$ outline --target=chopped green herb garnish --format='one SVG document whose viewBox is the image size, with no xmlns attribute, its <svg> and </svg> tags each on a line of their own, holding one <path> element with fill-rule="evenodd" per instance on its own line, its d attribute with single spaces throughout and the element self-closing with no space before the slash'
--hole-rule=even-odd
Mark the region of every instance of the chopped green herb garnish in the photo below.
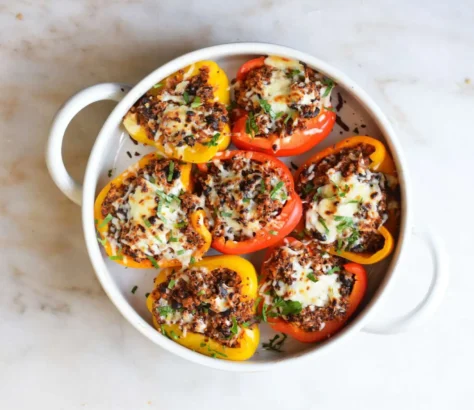
<svg viewBox="0 0 474 410">
<path fill-rule="evenodd" d="M 235 101 L 231 101 L 229 105 L 226 108 L 228 112 L 232 111 L 233 109 L 237 107 L 237 105 Z"/>
<path fill-rule="evenodd" d="M 264 303 L 262 307 L 262 311 L 261 316 L 263 321 L 266 322 L 267 322 L 267 313 L 268 305 L 267 305 Z"/>
<path fill-rule="evenodd" d="M 150 223 L 148 219 L 144 218 L 143 221 L 145 225 L 147 228 L 151 228 L 152 224 Z"/>
<path fill-rule="evenodd" d="M 314 184 L 311 182 L 307 183 L 303 188 L 303 192 L 304 194 L 308 194 L 310 192 L 314 189 Z"/>
<path fill-rule="evenodd" d="M 268 343 L 263 343 L 262 345 L 263 349 L 273 351 L 274 351 L 279 353 L 284 352 L 280 349 L 287 338 L 287 334 L 283 334 L 279 335 L 278 334 L 271 338 Z"/>
<path fill-rule="evenodd" d="M 285 300 L 280 297 L 275 297 L 274 299 L 274 303 L 273 307 L 280 310 L 281 311 L 281 315 L 286 316 L 292 314 L 297 314 L 301 312 L 302 308 L 301 302 L 289 300 Z"/>
<path fill-rule="evenodd" d="M 257 300 L 256 298 L 254 306 L 255 308 L 258 307 L 262 299 L 262 297 L 257 297 Z"/>
<path fill-rule="evenodd" d="M 191 265 L 192 264 L 196 263 L 195 257 L 193 256 L 191 256 L 190 261 Z"/>
<path fill-rule="evenodd" d="M 153 185 L 154 184 L 156 183 L 156 179 L 152 176 L 149 176 L 149 183 L 150 181 Z"/>
<path fill-rule="evenodd" d="M 301 71 L 297 69 L 292 69 L 289 74 L 291 78 L 292 77 L 296 76 L 302 73 L 301 72 Z"/>
<path fill-rule="evenodd" d="M 317 282 L 318 280 L 312 272 L 311 272 L 307 274 L 307 278 L 313 282 Z"/>
<path fill-rule="evenodd" d="M 200 347 L 205 347 L 206 345 L 206 343 L 202 342 L 200 343 Z"/>
<path fill-rule="evenodd" d="M 202 105 L 201 98 L 198 96 L 196 96 L 191 104 L 192 109 L 193 108 L 196 108 Z"/>
<path fill-rule="evenodd" d="M 180 338 L 179 337 L 172 329 L 170 332 L 171 337 L 176 340 Z"/>
<path fill-rule="evenodd" d="M 104 219 L 98 227 L 98 229 L 100 229 L 107 225 L 112 219 L 114 217 L 109 213 Z"/>
<path fill-rule="evenodd" d="M 224 217 L 230 217 L 234 214 L 231 212 L 221 212 L 221 215 Z"/>
<path fill-rule="evenodd" d="M 275 196 L 278 192 L 284 185 L 285 184 L 281 181 L 280 180 L 272 190 L 270 194 L 270 198 L 273 199 L 275 199 Z"/>
<path fill-rule="evenodd" d="M 212 137 L 208 142 L 202 143 L 202 145 L 207 146 L 218 146 L 218 140 L 220 136 L 220 133 L 217 133 L 212 136 Z"/>
<path fill-rule="evenodd" d="M 244 322 L 243 324 L 242 322 L 242 327 L 247 328 L 252 324 L 249 322 Z"/>
<path fill-rule="evenodd" d="M 201 296 L 205 294 L 205 290 L 201 290 L 196 294 L 199 296 Z"/>
<path fill-rule="evenodd" d="M 98 221 L 98 219 L 94 219 L 94 224 L 97 225 Z"/>
<path fill-rule="evenodd" d="M 183 255 L 186 251 L 184 250 L 179 250 L 177 253 L 178 257 L 179 256 Z"/>
<path fill-rule="evenodd" d="M 265 182 L 263 178 L 260 181 L 260 191 L 261 193 L 265 193 L 266 189 L 265 186 Z"/>
<path fill-rule="evenodd" d="M 269 232 L 270 234 L 275 236 L 278 235 L 278 231 L 270 230 Z"/>
<path fill-rule="evenodd" d="M 135 285 L 132 289 L 131 292 L 132 294 L 136 294 L 135 293 L 138 288 L 139 287 Z"/>
<path fill-rule="evenodd" d="M 155 89 L 163 87 L 165 85 L 162 83 L 158 83 L 154 85 L 153 88 Z"/>
<path fill-rule="evenodd" d="M 160 268 L 157 262 L 152 256 L 146 255 L 148 259 L 149 259 L 152 264 L 153 267 L 157 269 L 161 269 Z"/>
<path fill-rule="evenodd" d="M 323 78 L 322 82 L 326 87 L 324 94 L 322 96 L 323 98 L 328 96 L 331 92 L 335 85 L 334 81 L 331 79 L 326 77 L 324 78 Z"/>
<path fill-rule="evenodd" d="M 169 306 L 159 306 L 161 307 L 157 307 L 158 314 L 161 316 L 168 316 L 168 315 L 173 313 L 175 311 Z"/>
<path fill-rule="evenodd" d="M 123 260 L 123 255 L 112 255 L 114 256 L 109 256 L 109 259 L 112 260 Z"/>
<path fill-rule="evenodd" d="M 166 223 L 167 222 L 166 218 L 162 215 L 157 215 L 158 217 L 159 218 L 164 222 Z"/>
<path fill-rule="evenodd" d="M 169 237 L 168 242 L 178 242 L 178 238 L 173 237 Z"/>
<path fill-rule="evenodd" d="M 322 225 L 324 229 L 326 234 L 330 233 L 329 232 L 329 230 L 324 220 L 321 216 L 318 216 L 318 220 L 321 225 Z"/>
<path fill-rule="evenodd" d="M 246 121 L 246 133 L 252 137 L 253 139 L 255 135 L 257 132 L 258 134 L 259 129 L 254 116 L 253 112 L 250 112 Z"/>
<path fill-rule="evenodd" d="M 338 254 L 342 252 L 343 248 L 343 240 L 340 238 L 338 238 L 337 242 L 337 246 L 336 250 Z"/>
<path fill-rule="evenodd" d="M 326 275 L 331 275 L 340 271 L 341 270 L 340 267 L 336 266 L 332 268 L 326 272 Z"/>
<path fill-rule="evenodd" d="M 102 246 L 105 246 L 107 241 L 106 240 L 105 238 L 103 239 L 99 237 L 97 237 L 98 242 L 102 244 Z"/>
<path fill-rule="evenodd" d="M 263 99 L 259 99 L 259 103 L 262 108 L 264 111 L 265 112 L 270 115 L 271 119 L 275 117 L 275 115 L 270 104 L 269 104 L 267 100 Z"/>
<path fill-rule="evenodd" d="M 161 332 L 165 337 L 170 338 L 167 333 L 165 329 L 163 324 L 160 325 Z"/>
<path fill-rule="evenodd" d="M 324 106 L 325 109 L 332 112 L 335 112 L 335 109 L 332 107 L 330 107 Z"/>
<path fill-rule="evenodd" d="M 363 200 L 362 202 L 362 199 L 358 200 L 351 200 L 347 202 L 349 204 L 353 203 L 362 204 Z"/>
<path fill-rule="evenodd" d="M 288 124 L 287 123 L 291 118 L 292 120 L 293 114 L 293 112 L 292 112 L 288 114 L 287 115 L 284 121 L 284 124 Z"/>
<path fill-rule="evenodd" d="M 178 228 L 179 229 L 187 226 L 189 224 L 185 221 L 182 221 L 180 222 L 175 225 L 177 229 Z"/>
<path fill-rule="evenodd" d="M 209 345 L 208 348 L 208 350 L 213 353 L 212 354 L 211 356 L 214 358 L 217 356 L 215 355 L 219 355 L 223 357 L 228 357 L 225 353 L 217 351 L 217 350 L 210 349 Z"/>
<path fill-rule="evenodd" d="M 167 288 L 169 289 L 173 289 L 174 285 L 175 287 L 176 281 L 172 279 L 171 279 L 168 284 Z"/>
<path fill-rule="evenodd" d="M 168 182 L 172 182 L 173 178 L 174 170 L 174 165 L 175 165 L 173 161 L 170 161 L 168 174 L 167 179 Z"/>
<path fill-rule="evenodd" d="M 188 104 L 190 101 L 189 95 L 187 91 L 186 90 L 183 94 L 183 98 L 186 104 Z"/>
<path fill-rule="evenodd" d="M 281 118 L 284 114 L 285 113 L 281 111 L 277 113 L 276 114 L 274 118 L 277 119 Z"/>
<path fill-rule="evenodd" d="M 232 322 L 232 326 L 230 330 L 234 335 L 237 335 L 238 331 L 238 325 L 237 321 L 235 317 L 233 317 L 231 318 Z"/>
<path fill-rule="evenodd" d="M 250 202 L 250 198 L 243 198 L 243 202 L 245 203 L 249 203 Z"/>
</svg>

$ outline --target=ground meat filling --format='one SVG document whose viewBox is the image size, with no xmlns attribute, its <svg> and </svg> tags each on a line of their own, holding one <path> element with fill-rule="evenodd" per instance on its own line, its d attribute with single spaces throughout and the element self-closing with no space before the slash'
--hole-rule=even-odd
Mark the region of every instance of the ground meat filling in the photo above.
<svg viewBox="0 0 474 410">
<path fill-rule="evenodd" d="M 322 244 L 333 244 L 340 250 L 362 253 L 373 253 L 381 249 L 384 245 L 384 238 L 378 231 L 379 227 L 384 224 L 388 217 L 387 195 L 395 190 L 396 180 L 390 180 L 383 173 L 373 172 L 369 169 L 371 163 L 370 156 L 375 150 L 373 146 L 366 144 L 360 144 L 354 147 L 343 149 L 337 153 L 326 157 L 317 163 L 312 164 L 303 171 L 296 182 L 296 189 L 302 199 L 305 213 L 305 227 L 307 232 Z"/>
<path fill-rule="evenodd" d="M 102 203 L 101 212 L 104 219 L 109 220 L 106 240 L 110 243 L 117 255 L 131 258 L 137 262 L 152 258 L 157 261 L 164 259 L 168 260 L 178 259 L 184 264 L 189 263 L 194 251 L 204 245 L 204 240 L 192 226 L 189 222 L 191 213 L 202 207 L 202 201 L 196 196 L 183 190 L 181 179 L 182 162 L 157 157 L 138 170 L 119 185 L 113 185 Z"/>
<path fill-rule="evenodd" d="M 208 164 L 208 172 L 200 176 L 199 180 L 203 191 L 202 195 L 209 210 L 212 223 L 213 237 L 223 237 L 227 240 L 241 241 L 253 238 L 260 229 L 267 228 L 271 229 L 273 221 L 280 213 L 287 201 L 289 193 L 285 184 L 281 179 L 277 171 L 271 168 L 271 164 L 258 162 L 243 156 L 235 156 L 229 160 L 215 160 Z"/>
<path fill-rule="evenodd" d="M 229 347 L 239 347 L 242 333 L 256 321 L 254 310 L 254 301 L 242 293 L 242 279 L 235 271 L 225 268 L 210 270 L 203 267 L 193 267 L 175 271 L 154 290 L 154 299 L 153 314 L 158 324 L 177 324 L 182 331 L 184 335 L 188 332 L 200 333 Z"/>
<path fill-rule="evenodd" d="M 305 331 L 311 332 L 324 329 L 326 321 L 345 318 L 349 305 L 349 298 L 355 282 L 354 275 L 344 270 L 345 261 L 341 258 L 332 256 L 321 250 L 310 253 L 304 244 L 297 242 L 290 244 L 286 244 L 275 250 L 269 260 L 265 262 L 264 266 L 266 277 L 259 291 L 264 303 L 263 308 L 265 317 L 279 317 L 298 326 Z"/>
<path fill-rule="evenodd" d="M 244 79 L 235 83 L 234 94 L 237 106 L 245 110 L 250 114 L 247 123 L 247 132 L 259 137 L 267 138 L 271 134 L 278 134 L 282 139 L 298 131 L 307 129 L 307 120 L 316 117 L 324 106 L 330 106 L 330 96 L 333 86 L 333 82 L 300 62 L 292 60 L 287 60 L 275 57 L 267 57 L 263 66 L 250 70 Z"/>
<path fill-rule="evenodd" d="M 217 144 L 217 139 L 228 122 L 228 114 L 225 106 L 214 100 L 214 89 L 209 83 L 209 67 L 202 67 L 197 75 L 188 78 L 184 70 L 180 70 L 176 76 L 169 79 L 165 82 L 158 84 L 148 92 L 130 109 L 130 113 L 137 114 L 137 121 L 145 130 L 149 139 L 153 141 L 159 141 L 165 148 L 165 152 L 171 151 L 174 147 L 183 148 L 187 146 L 192 147 L 197 143 L 213 146 Z"/>
</svg>

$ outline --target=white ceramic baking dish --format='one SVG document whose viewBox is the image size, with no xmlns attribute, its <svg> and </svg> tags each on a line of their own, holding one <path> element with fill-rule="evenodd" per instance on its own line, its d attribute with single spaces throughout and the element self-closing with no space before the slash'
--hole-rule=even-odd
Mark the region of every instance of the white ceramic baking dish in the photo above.
<svg viewBox="0 0 474 410">
<path fill-rule="evenodd" d="M 447 287 L 448 273 L 446 256 L 439 240 L 433 234 L 421 233 L 429 248 L 433 259 L 433 279 L 424 299 L 411 311 L 390 322 L 373 322 L 373 317 L 394 282 L 401 253 L 407 251 L 407 244 L 412 232 L 410 180 L 404 155 L 390 123 L 378 107 L 363 90 L 345 75 L 321 60 L 300 51 L 276 45 L 260 43 L 235 43 L 200 49 L 177 58 L 155 70 L 133 87 L 124 84 L 110 83 L 99 84 L 80 91 L 65 103 L 54 118 L 49 138 L 46 156 L 48 168 L 55 182 L 65 195 L 82 207 L 82 215 L 85 240 L 92 264 L 107 295 L 126 319 L 150 340 L 173 353 L 197 363 L 220 369 L 238 371 L 250 371 L 265 370 L 290 362 L 313 359 L 347 342 L 361 330 L 385 334 L 403 331 L 418 324 L 435 311 Z M 338 114 L 348 128 L 336 125 L 330 136 L 315 148 L 300 156 L 285 158 L 286 163 L 292 161 L 299 165 L 315 152 L 352 134 L 352 130 L 364 124 L 364 134 L 380 139 L 388 146 L 397 166 L 401 191 L 402 211 L 399 240 L 390 259 L 368 267 L 369 281 L 368 292 L 356 317 L 339 333 L 323 343 L 312 345 L 288 340 L 283 353 L 268 352 L 260 348 L 252 359 L 246 362 L 232 362 L 208 357 L 187 349 L 168 339 L 155 330 L 151 323 L 151 317 L 145 306 L 145 293 L 152 291 L 155 269 L 143 270 L 125 269 L 109 260 L 104 254 L 96 239 L 93 210 L 94 201 L 97 193 L 110 179 L 107 172 L 112 169 L 115 176 L 139 159 L 134 153 L 142 155 L 151 152 L 152 148 L 134 144 L 122 126 L 122 118 L 132 105 L 155 84 L 178 69 L 200 60 L 214 60 L 233 78 L 239 66 L 246 61 L 260 55 L 276 55 L 299 60 L 320 71 L 336 81 L 338 85 L 333 95 L 340 93 L 345 103 Z M 113 100 L 119 102 L 103 125 L 92 150 L 88 163 L 83 185 L 73 180 L 64 166 L 61 150 L 64 133 L 72 118 L 84 107 L 99 100 Z M 263 342 L 272 336 L 273 332 L 264 323 L 261 327 Z M 258 269 L 260 265 L 262 252 L 248 256 Z M 129 291 L 135 286 L 139 286 L 134 294 Z M 399 308 L 402 313 L 405 308 L 403 304 Z"/>
</svg>

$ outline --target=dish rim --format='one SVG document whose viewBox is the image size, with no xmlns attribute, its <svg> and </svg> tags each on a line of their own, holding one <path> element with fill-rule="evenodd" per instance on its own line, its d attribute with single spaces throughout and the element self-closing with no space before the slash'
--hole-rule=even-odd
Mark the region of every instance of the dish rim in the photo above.
<svg viewBox="0 0 474 410">
<path fill-rule="evenodd" d="M 274 367 L 298 362 L 309 358 L 313 359 L 328 352 L 347 340 L 367 323 L 381 306 L 383 299 L 393 285 L 395 268 L 406 245 L 411 218 L 409 202 L 410 183 L 405 158 L 394 130 L 383 112 L 367 93 L 345 74 L 322 60 L 292 48 L 268 43 L 245 42 L 218 45 L 204 48 L 187 53 L 168 62 L 154 70 L 135 85 L 116 106 L 105 121 L 98 135 L 91 152 L 86 169 L 83 186 L 82 224 L 88 254 L 97 276 L 104 290 L 119 311 L 133 326 L 154 343 L 187 360 L 213 368 L 230 371 L 260 371 L 269 370 Z M 400 185 L 402 211 L 399 237 L 392 258 L 385 275 L 374 294 L 360 313 L 342 330 L 325 342 L 315 345 L 312 349 L 260 362 L 247 361 L 237 362 L 211 358 L 190 350 L 165 337 L 139 315 L 123 295 L 106 266 L 96 237 L 94 221 L 94 206 L 97 184 L 104 160 L 104 156 L 109 140 L 114 137 L 114 132 L 121 123 L 123 116 L 133 104 L 155 84 L 172 73 L 194 62 L 202 60 L 217 60 L 221 58 L 243 55 L 276 55 L 301 60 L 332 78 L 349 92 L 367 112 L 378 126 L 393 157 L 397 168 Z"/>
</svg>

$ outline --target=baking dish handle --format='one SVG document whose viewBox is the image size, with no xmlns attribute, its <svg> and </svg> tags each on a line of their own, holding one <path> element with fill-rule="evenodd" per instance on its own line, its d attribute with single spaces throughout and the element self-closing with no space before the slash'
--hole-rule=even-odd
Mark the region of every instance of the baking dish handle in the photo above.
<svg viewBox="0 0 474 410">
<path fill-rule="evenodd" d="M 60 190 L 77 205 L 81 205 L 82 199 L 82 185 L 73 179 L 66 169 L 63 159 L 62 152 L 62 146 L 64 135 L 69 124 L 74 117 L 84 108 L 92 103 L 104 100 L 110 100 L 119 102 L 128 92 L 132 87 L 128 85 L 119 83 L 102 83 L 84 89 L 73 96 L 62 106 L 54 117 L 47 142 L 46 155 L 46 161 L 49 172 L 52 178 Z"/>
<path fill-rule="evenodd" d="M 448 256 L 445 250 L 442 240 L 437 236 L 429 232 L 413 230 L 413 234 L 421 238 L 427 245 L 430 251 L 433 261 L 433 267 L 432 280 L 426 294 L 420 303 L 412 310 L 400 317 L 390 320 L 380 320 L 372 323 L 362 329 L 364 331 L 368 333 L 381 334 L 385 335 L 399 333 L 407 331 L 418 326 L 424 322 L 434 314 L 440 304 L 447 289 L 449 276 L 448 261 Z"/>
</svg>

